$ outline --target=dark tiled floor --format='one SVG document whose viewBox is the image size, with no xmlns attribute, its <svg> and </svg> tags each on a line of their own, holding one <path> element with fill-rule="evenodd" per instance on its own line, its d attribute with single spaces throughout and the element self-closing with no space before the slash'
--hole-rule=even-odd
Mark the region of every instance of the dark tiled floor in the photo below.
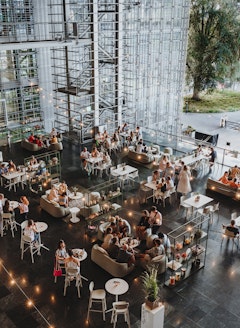
<svg viewBox="0 0 240 328">
<path fill-rule="evenodd" d="M 55 219 L 40 210 L 39 203 L 39 197 L 28 193 L 30 200 L 30 216 L 36 220 L 41 220 L 47 222 L 49 227 L 47 231 L 42 234 L 42 240 L 50 248 L 50 252 L 43 250 L 41 257 L 35 256 L 35 263 L 31 264 L 30 257 L 26 254 L 22 262 L 20 258 L 20 231 L 13 239 L 9 233 L 0 240 L 0 255 L 5 266 L 29 298 L 33 300 L 37 309 L 26 307 L 26 298 L 19 290 L 16 285 L 11 285 L 11 277 L 1 268 L 0 293 L 0 318 L 1 326 L 5 328 L 24 327 L 48 327 L 47 321 L 57 328 L 71 328 L 88 326 L 85 321 L 89 294 L 88 285 L 84 280 L 80 299 L 77 298 L 76 289 L 72 286 L 68 288 L 66 297 L 63 296 L 63 278 L 59 278 L 55 285 L 52 274 L 55 249 L 59 239 L 63 237 L 69 247 L 84 247 L 87 251 L 89 256 L 82 264 L 81 270 L 83 275 L 88 277 L 89 281 L 94 280 L 96 288 L 103 288 L 106 281 L 112 277 L 100 268 L 90 260 L 90 250 L 95 238 L 88 237 L 85 233 L 85 223 L 83 218 L 78 224 L 71 224 L 69 220 Z M 160 293 L 160 298 L 165 304 L 165 328 L 180 327 L 184 328 L 229 327 L 239 327 L 240 307 L 240 289 L 239 285 L 240 271 L 240 258 L 239 253 L 235 248 L 232 253 L 231 246 L 224 245 L 220 248 L 221 238 L 221 224 L 228 222 L 232 211 L 239 208 L 239 204 L 234 201 L 212 194 L 208 194 L 221 202 L 220 219 L 214 221 L 210 228 L 207 257 L 205 268 L 193 275 L 173 289 L 162 287 Z M 62 156 L 62 174 L 69 186 L 77 185 L 89 187 L 105 180 L 94 176 L 89 177 L 80 170 L 79 147 L 66 144 Z M 130 317 L 132 328 L 140 327 L 140 312 L 144 297 L 139 276 L 143 271 L 137 267 L 126 279 L 130 287 L 128 292 L 120 297 L 130 302 Z M 125 217 L 134 225 L 138 221 L 140 209 L 150 208 L 151 202 L 146 205 L 140 205 L 136 198 L 138 188 L 129 188 L 127 193 L 123 195 L 123 209 L 120 214 Z M 163 215 L 163 231 L 167 232 L 184 222 L 178 209 L 178 201 L 165 207 L 158 206 Z M 4 153 L 4 159 L 11 158 L 15 160 L 17 164 L 22 164 L 23 158 L 31 155 L 22 150 L 19 145 L 14 145 L 9 153 L 9 149 L 2 149 Z M 101 314 L 93 313 L 88 327 L 111 327 L 110 320 L 110 314 L 107 314 L 106 323 L 102 321 Z M 193 183 L 193 189 L 204 192 L 207 175 L 200 175 Z M 17 193 L 2 190 L 9 199 L 16 200 L 24 192 L 19 189 Z M 147 176 L 151 167 L 139 167 L 141 180 Z M 115 164 L 126 159 L 120 154 L 115 154 L 114 158 Z M 107 295 L 108 308 L 114 299 L 112 295 Z M 126 327 L 125 323 L 119 321 L 119 326 Z M 158 278 L 163 283 L 163 275 Z"/>
</svg>

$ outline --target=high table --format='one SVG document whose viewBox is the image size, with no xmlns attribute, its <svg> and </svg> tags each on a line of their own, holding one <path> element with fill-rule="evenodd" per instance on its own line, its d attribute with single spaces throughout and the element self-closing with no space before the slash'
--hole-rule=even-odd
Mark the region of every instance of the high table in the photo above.
<svg viewBox="0 0 240 328">
<path fill-rule="evenodd" d="M 87 257 L 87 253 L 85 249 L 78 248 L 74 248 L 73 250 L 72 248 L 73 256 L 77 258 L 80 262 L 85 260 Z M 81 275 L 81 278 L 87 281 L 89 280 L 85 277 Z"/>
<path fill-rule="evenodd" d="M 115 295 L 115 300 L 117 303 L 118 299 L 118 296 L 123 294 L 127 292 L 129 288 L 129 287 L 128 283 L 124 280 L 119 278 L 113 278 L 109 280 L 108 280 L 105 285 L 105 290 L 106 288 L 107 292 L 113 295 Z"/>
<path fill-rule="evenodd" d="M 195 195 L 185 200 L 184 201 L 185 204 L 189 206 L 191 206 L 196 209 L 198 209 L 204 206 L 214 200 L 211 198 L 207 196 L 200 194 L 198 195 Z M 200 199 L 196 201 L 196 197 L 198 196 L 199 198 Z"/>
<path fill-rule="evenodd" d="M 38 254 L 40 254 L 41 247 L 42 248 L 43 248 L 49 251 L 49 248 L 48 248 L 42 244 L 41 239 L 41 238 L 40 234 L 48 229 L 48 227 L 47 223 L 43 222 L 37 222 L 39 221 L 35 222 L 36 229 L 39 234 L 39 245 Z"/>
<path fill-rule="evenodd" d="M 121 177 L 122 176 L 130 174 L 134 172 L 138 171 L 138 169 L 129 165 L 124 165 L 126 166 L 122 166 L 113 170 L 112 171 L 112 172 L 114 175 L 115 176 Z"/>
<path fill-rule="evenodd" d="M 13 188 L 16 193 L 16 184 L 20 182 L 21 182 L 21 177 L 25 175 L 27 173 L 19 171 L 14 171 L 16 172 L 5 173 L 7 174 L 2 174 L 1 176 L 8 181 L 8 185 L 6 185 L 6 189 L 7 187 L 10 192 L 11 188 Z"/>
</svg>

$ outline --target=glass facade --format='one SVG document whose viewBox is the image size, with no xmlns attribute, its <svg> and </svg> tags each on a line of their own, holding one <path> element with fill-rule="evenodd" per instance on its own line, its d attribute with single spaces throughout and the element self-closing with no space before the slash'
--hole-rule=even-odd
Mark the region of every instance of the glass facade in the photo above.
<svg viewBox="0 0 240 328">
<path fill-rule="evenodd" d="M 29 124 L 42 125 L 47 132 L 54 126 L 68 137 L 83 143 L 91 141 L 97 126 L 106 127 L 111 134 L 123 122 L 128 122 L 131 127 L 140 126 L 147 131 L 158 131 L 165 135 L 176 136 L 180 131 L 183 86 L 184 80 L 190 4 L 189 0 L 144 0 L 140 1 L 88 0 L 41 0 L 1 0 L 0 5 L 0 19 L 2 23 L 0 29 L 0 42 L 2 46 L 0 53 L 0 92 L 5 114 L 0 116 L 1 126 Z M 160 134 L 155 135 L 158 140 Z"/>
</svg>

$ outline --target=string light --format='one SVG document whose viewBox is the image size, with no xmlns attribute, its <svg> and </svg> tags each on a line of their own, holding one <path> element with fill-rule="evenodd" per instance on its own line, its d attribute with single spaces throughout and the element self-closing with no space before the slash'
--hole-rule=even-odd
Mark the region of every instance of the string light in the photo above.
<svg viewBox="0 0 240 328">
<path fill-rule="evenodd" d="M 50 324 L 48 320 L 45 317 L 35 305 L 31 299 L 28 296 L 22 288 L 18 283 L 13 277 L 13 274 L 4 266 L 3 261 L 4 260 L 0 259 L 0 265 L 1 267 L 5 272 L 11 279 L 10 283 L 13 285 L 14 284 L 24 296 L 26 299 L 26 303 L 28 307 L 33 307 L 40 316 L 44 321 L 47 325 L 48 327 L 53 328 L 54 328 L 54 326 Z"/>
</svg>

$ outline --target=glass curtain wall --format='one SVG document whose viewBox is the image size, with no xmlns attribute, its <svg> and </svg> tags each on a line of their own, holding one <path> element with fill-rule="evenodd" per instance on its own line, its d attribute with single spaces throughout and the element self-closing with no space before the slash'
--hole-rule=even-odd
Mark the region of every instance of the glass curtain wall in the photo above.
<svg viewBox="0 0 240 328">
<path fill-rule="evenodd" d="M 190 0 L 144 0 L 138 1 L 122 0 L 0 0 L 0 41 L 1 45 L 0 56 L 0 65 L 1 75 L 0 79 L 1 107 L 0 126 L 4 127 L 13 125 L 18 126 L 30 124 L 31 128 L 43 126 L 46 132 L 54 126 L 68 137 L 82 144 L 91 141 L 97 128 L 106 129 L 111 133 L 120 125 L 127 121 L 132 129 L 138 124 L 147 131 L 158 131 L 155 142 L 160 142 L 160 138 L 172 135 L 176 136 L 180 131 L 180 116 L 182 104 L 182 93 L 185 69 L 187 34 L 190 5 Z"/>
</svg>

